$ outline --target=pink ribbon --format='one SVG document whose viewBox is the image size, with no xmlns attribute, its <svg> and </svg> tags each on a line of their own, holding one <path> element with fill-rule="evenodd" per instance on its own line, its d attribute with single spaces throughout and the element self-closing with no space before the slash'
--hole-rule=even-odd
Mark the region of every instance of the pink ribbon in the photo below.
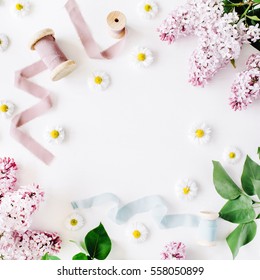
<svg viewBox="0 0 260 280">
<path fill-rule="evenodd" d="M 24 125 L 48 111 L 52 106 L 52 104 L 49 91 L 42 87 L 28 80 L 30 78 L 48 69 L 45 62 L 41 60 L 16 72 L 15 81 L 15 86 L 27 92 L 33 96 L 40 99 L 40 102 L 17 115 L 12 119 L 10 131 L 11 135 L 26 148 L 32 153 L 46 164 L 50 164 L 54 157 L 54 155 L 47 150 L 30 136 L 26 133 L 19 129 Z M 84 19 L 75 0 L 68 0 L 65 6 L 78 34 L 88 56 L 95 59 L 111 59 L 117 55 L 124 47 L 126 35 L 125 34 L 124 38 L 107 49 L 102 51 L 94 39 L 91 32 Z"/>
<path fill-rule="evenodd" d="M 75 0 L 68 0 L 65 6 L 66 9 L 77 32 L 86 52 L 89 57 L 95 59 L 111 59 L 118 55 L 121 51 L 123 48 L 125 44 L 126 35 L 125 34 L 124 38 L 107 49 L 102 51 L 98 44 L 97 43 L 94 39 L 90 30 L 83 17 Z"/>
<path fill-rule="evenodd" d="M 15 86 L 27 92 L 33 96 L 40 99 L 40 102 L 26 110 L 18 114 L 12 119 L 10 131 L 11 135 L 26 148 L 46 164 L 50 164 L 54 157 L 54 155 L 47 150 L 30 136 L 24 132 L 18 129 L 27 123 L 43 114 L 47 111 L 52 107 L 52 102 L 50 96 L 50 92 L 44 88 L 28 80 L 30 78 L 42 72 L 48 68 L 41 60 L 35 63 L 20 70 L 16 72 L 15 79 Z"/>
</svg>

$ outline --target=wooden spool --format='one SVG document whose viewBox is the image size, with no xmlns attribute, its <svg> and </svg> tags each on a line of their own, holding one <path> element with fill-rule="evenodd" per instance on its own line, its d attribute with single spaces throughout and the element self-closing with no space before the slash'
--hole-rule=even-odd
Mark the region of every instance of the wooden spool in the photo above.
<svg viewBox="0 0 260 280">
<path fill-rule="evenodd" d="M 110 33 L 113 38 L 119 39 L 125 36 L 126 28 L 126 18 L 124 14 L 118 11 L 113 11 L 109 13 L 107 17 L 107 23 L 110 30 Z"/>
<path fill-rule="evenodd" d="M 71 60 L 66 60 L 68 61 L 63 62 L 56 67 L 56 68 L 52 70 L 51 75 L 52 82 L 53 81 L 55 81 L 59 80 L 68 75 L 76 68 L 76 64 L 75 61 Z M 32 38 L 30 42 L 30 46 L 31 50 L 35 50 L 35 47 L 39 41 L 45 37 L 50 35 L 54 37 L 54 32 L 52 29 L 46 28 L 48 29 L 44 29 L 36 33 Z"/>
</svg>

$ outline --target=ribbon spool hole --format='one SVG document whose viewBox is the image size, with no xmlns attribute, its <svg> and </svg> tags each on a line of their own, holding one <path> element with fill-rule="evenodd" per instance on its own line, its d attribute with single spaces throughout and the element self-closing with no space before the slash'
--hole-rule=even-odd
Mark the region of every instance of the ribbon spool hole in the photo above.
<svg viewBox="0 0 260 280">
<path fill-rule="evenodd" d="M 49 70 L 51 70 L 51 80 L 55 81 L 59 80 L 68 75 L 75 69 L 76 63 L 72 60 L 67 59 L 67 58 L 61 50 L 57 44 L 54 35 L 54 31 L 51 29 L 45 29 L 36 33 L 31 40 L 30 45 L 31 50 L 36 50 L 39 54 L 42 60 Z"/>
<path fill-rule="evenodd" d="M 119 11 L 113 11 L 109 13 L 107 17 L 107 23 L 110 30 L 110 32 L 111 36 L 117 39 L 119 39 L 125 36 L 126 22 L 126 18 L 124 14 Z"/>
</svg>

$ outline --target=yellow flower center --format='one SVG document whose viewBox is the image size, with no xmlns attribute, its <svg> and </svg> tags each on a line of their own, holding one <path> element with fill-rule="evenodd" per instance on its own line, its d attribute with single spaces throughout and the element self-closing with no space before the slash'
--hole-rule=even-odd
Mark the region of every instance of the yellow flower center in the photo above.
<svg viewBox="0 0 260 280">
<path fill-rule="evenodd" d="M 190 187 L 187 186 L 183 188 L 183 194 L 188 195 L 190 191 Z"/>
<path fill-rule="evenodd" d="M 150 12 L 152 10 L 152 6 L 148 4 L 147 3 L 144 7 L 144 9 L 146 12 Z"/>
<path fill-rule="evenodd" d="M 141 232 L 137 230 L 134 230 L 132 234 L 134 237 L 135 238 L 137 239 L 141 237 Z"/>
<path fill-rule="evenodd" d="M 9 109 L 7 105 L 5 104 L 4 104 L 0 106 L 0 111 L 4 113 L 6 113 L 8 110 Z"/>
<path fill-rule="evenodd" d="M 200 129 L 197 129 L 195 133 L 196 135 L 197 136 L 195 137 L 202 138 L 205 134 L 204 130 Z"/>
<path fill-rule="evenodd" d="M 75 219 L 71 219 L 70 222 L 71 226 L 76 226 L 78 223 L 79 222 Z"/>
<path fill-rule="evenodd" d="M 16 5 L 16 10 L 21 11 L 24 7 L 22 4 L 18 3 Z"/>
<path fill-rule="evenodd" d="M 0 40 L 0 46 L 2 43 L 1 38 Z"/>
<path fill-rule="evenodd" d="M 97 84 L 101 84 L 103 80 L 102 77 L 98 76 L 96 76 L 94 80 L 95 83 Z"/>
<path fill-rule="evenodd" d="M 138 61 L 145 61 L 146 57 L 147 56 L 143 53 L 139 53 L 137 57 Z"/>
<path fill-rule="evenodd" d="M 229 154 L 229 158 L 232 159 L 233 159 L 237 156 L 236 155 L 234 152 L 230 152 Z"/>
<path fill-rule="evenodd" d="M 59 131 L 55 130 L 53 130 L 50 132 L 50 136 L 54 139 L 57 139 L 58 138 L 60 134 Z"/>
</svg>

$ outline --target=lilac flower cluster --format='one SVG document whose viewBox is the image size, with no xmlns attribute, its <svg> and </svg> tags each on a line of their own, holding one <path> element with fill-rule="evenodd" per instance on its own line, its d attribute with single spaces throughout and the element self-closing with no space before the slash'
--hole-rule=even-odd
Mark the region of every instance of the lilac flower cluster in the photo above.
<svg viewBox="0 0 260 280">
<path fill-rule="evenodd" d="M 57 233 L 50 233 L 43 231 L 35 231 L 29 230 L 31 223 L 31 217 L 34 212 L 39 209 L 40 204 L 44 198 L 44 192 L 36 185 L 23 186 L 16 188 L 17 177 L 16 176 L 17 166 L 13 159 L 7 158 L 0 159 L 0 241 L 0 259 L 4 259 L 13 260 L 17 259 L 24 260 L 39 259 L 46 253 L 54 254 L 59 251 L 61 244 L 61 240 Z"/>
<path fill-rule="evenodd" d="M 181 242 L 170 242 L 170 243 L 165 245 L 165 249 L 161 254 L 161 259 L 164 260 L 181 260 L 185 259 L 186 249 L 186 245 Z"/>
<path fill-rule="evenodd" d="M 11 232 L 3 232 L 0 236 L 0 259 L 9 260 L 38 260 L 47 253 L 54 254 L 58 253 L 61 247 L 61 239 L 56 233 L 52 233 L 43 231 L 36 231 L 28 230 L 23 233 L 15 231 Z"/>
<path fill-rule="evenodd" d="M 249 104 L 256 100 L 260 97 L 260 54 L 254 54 L 249 57 L 246 66 L 248 67 L 245 71 L 238 73 L 236 78 L 231 88 L 231 95 L 229 99 L 231 108 L 236 111 L 239 110 L 246 109 Z"/>
<path fill-rule="evenodd" d="M 1 200 L 1 196 L 7 191 L 13 190 L 16 182 L 17 181 L 16 172 L 18 168 L 17 168 L 16 164 L 13 159 L 7 158 L 0 158 L 0 198 Z"/>
<path fill-rule="evenodd" d="M 190 59 L 189 82 L 195 86 L 205 86 L 219 70 L 225 67 L 230 61 L 238 58 L 242 47 L 246 43 L 255 42 L 260 39 L 260 30 L 258 25 L 254 26 L 246 27 L 244 23 L 240 21 L 236 12 L 225 14 L 223 9 L 222 0 L 188 0 L 186 4 L 180 6 L 175 10 L 166 18 L 158 29 L 160 39 L 170 44 L 174 42 L 180 37 L 192 35 L 196 35 L 199 39 L 198 47 L 194 51 Z"/>
</svg>

